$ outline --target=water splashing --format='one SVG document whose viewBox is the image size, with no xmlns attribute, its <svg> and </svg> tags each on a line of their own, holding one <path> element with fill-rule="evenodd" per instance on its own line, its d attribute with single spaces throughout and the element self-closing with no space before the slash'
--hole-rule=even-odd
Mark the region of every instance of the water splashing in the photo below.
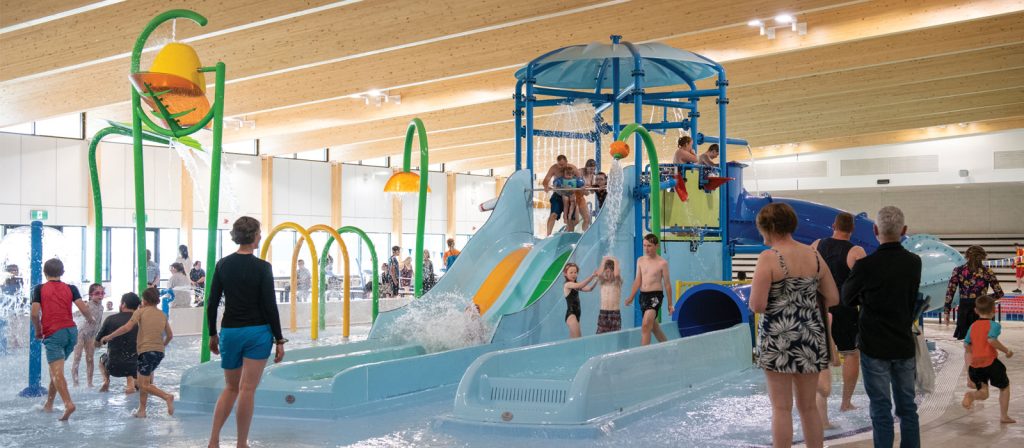
<svg viewBox="0 0 1024 448">
<path fill-rule="evenodd" d="M 748 152 L 750 165 L 753 173 L 755 188 L 755 195 L 760 197 L 759 182 L 755 160 L 753 155 L 751 146 L 748 144 L 746 147 Z"/>
<path fill-rule="evenodd" d="M 405 307 L 405 313 L 395 319 L 384 337 L 400 344 L 419 344 L 429 353 L 437 352 L 477 345 L 487 342 L 491 334 L 492 330 L 482 317 L 476 312 L 472 301 L 463 294 L 455 293 L 446 293 L 413 300 Z"/>
<path fill-rule="evenodd" d="M 613 255 L 615 239 L 617 233 L 622 211 L 622 201 L 624 186 L 623 171 L 619 160 L 613 158 L 608 174 L 608 194 L 606 198 L 602 212 L 611 215 L 605 219 L 607 223 L 606 233 L 607 243 L 606 241 L 607 255 Z"/>
</svg>

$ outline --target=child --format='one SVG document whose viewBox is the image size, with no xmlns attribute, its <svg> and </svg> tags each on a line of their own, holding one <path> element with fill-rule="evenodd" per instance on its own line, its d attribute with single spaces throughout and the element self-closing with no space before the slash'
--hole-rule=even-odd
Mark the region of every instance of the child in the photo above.
<svg viewBox="0 0 1024 448">
<path fill-rule="evenodd" d="M 719 148 L 718 144 L 712 144 L 706 152 L 700 155 L 699 159 L 699 163 L 711 167 L 719 165 L 714 161 L 719 155 Z"/>
<path fill-rule="evenodd" d="M 595 287 L 596 272 L 582 282 L 577 282 L 579 267 L 574 263 L 567 263 L 563 271 L 565 282 L 563 289 L 567 306 L 565 321 L 569 330 L 570 338 L 579 338 L 581 334 L 579 321 L 581 313 L 579 294 L 581 290 L 587 292 L 591 291 Z"/>
<path fill-rule="evenodd" d="M 31 317 L 36 339 L 41 339 L 45 348 L 50 377 L 48 396 L 43 408 L 44 412 L 52 412 L 56 395 L 59 394 L 65 407 L 60 421 L 67 421 L 76 408 L 71 399 L 64 373 L 64 363 L 72 352 L 78 337 L 78 331 L 72 316 L 71 304 L 75 305 L 90 324 L 94 323 L 93 316 L 89 308 L 82 299 L 76 287 L 62 282 L 60 278 L 64 273 L 63 263 L 58 259 L 54 258 L 44 262 L 43 271 L 47 282 L 33 289 Z"/>
<path fill-rule="evenodd" d="M 565 213 L 565 217 L 566 231 L 573 232 L 577 221 L 578 208 L 580 205 L 574 190 L 568 190 L 577 188 L 581 186 L 583 182 L 576 178 L 576 169 L 571 166 L 565 166 L 562 171 L 563 177 L 555 179 L 554 183 L 556 188 L 562 190 L 557 193 L 562 196 L 562 200 Z"/>
<path fill-rule="evenodd" d="M 600 172 L 595 175 L 594 186 L 598 190 L 595 190 L 595 196 L 597 200 L 597 209 L 603 208 L 603 206 L 608 194 L 607 186 L 608 182 L 607 174 L 603 172 Z"/>
<path fill-rule="evenodd" d="M 98 392 L 109 392 L 110 377 L 120 377 L 125 378 L 127 382 L 125 390 L 126 394 L 134 393 L 136 388 L 135 379 L 138 370 L 137 361 L 137 328 L 114 339 L 107 346 L 107 352 L 99 358 L 99 370 L 104 380 Z M 141 299 L 133 291 L 122 295 L 118 313 L 110 316 L 105 319 L 96 337 L 96 343 L 101 344 L 104 337 L 118 329 L 129 321 L 141 304 Z"/>
<path fill-rule="evenodd" d="M 134 417 L 141 418 L 146 418 L 146 410 L 149 393 L 166 401 L 168 415 L 174 415 L 174 397 L 160 389 L 152 383 L 152 375 L 164 357 L 164 348 L 174 338 L 166 316 L 158 307 L 160 303 L 159 291 L 152 287 L 143 291 L 143 306 L 136 310 L 129 321 L 115 331 L 101 339 L 101 343 L 107 343 L 112 339 L 129 332 L 138 325 L 138 329 L 136 348 L 138 355 L 138 383 L 140 406 Z"/>
<path fill-rule="evenodd" d="M 1001 324 L 991 320 L 994 316 L 995 299 L 986 295 L 978 298 L 975 303 L 975 311 L 980 318 L 970 326 L 964 340 L 965 348 L 965 362 L 968 366 L 969 386 L 977 390 L 965 393 L 962 404 L 965 409 L 972 409 L 974 401 L 987 399 L 989 395 L 989 385 L 1000 389 L 1000 423 L 1017 423 L 1007 415 L 1010 395 L 1009 381 L 1004 364 L 998 360 L 997 351 L 1001 351 L 1010 359 L 1013 355 L 1013 351 L 1009 349 L 998 340 L 1001 330 Z"/>
<path fill-rule="evenodd" d="M 602 265 L 595 273 L 601 286 L 600 294 L 601 300 L 601 306 L 599 314 L 596 333 L 598 334 L 617 331 L 621 330 L 621 317 L 619 304 L 622 282 L 621 273 L 617 259 L 606 255 L 602 260 Z"/>
<path fill-rule="evenodd" d="M 697 157 L 692 148 L 692 138 L 687 135 L 682 135 L 677 142 L 677 149 L 674 155 L 673 162 L 675 164 L 695 163 L 698 161 Z"/>
<path fill-rule="evenodd" d="M 638 291 L 640 292 L 640 305 L 643 313 L 641 343 L 643 345 L 649 345 L 652 331 L 660 343 L 668 340 L 656 320 L 660 312 L 660 306 L 666 295 L 671 298 L 673 294 L 670 282 L 668 262 L 663 258 L 659 256 L 657 251 L 659 242 L 658 237 L 653 234 L 646 234 L 643 243 L 644 255 L 637 259 L 636 276 L 631 292 L 625 303 L 626 307 L 631 305 Z M 668 306 L 670 314 L 674 312 L 674 304 L 669 299 Z"/>
<path fill-rule="evenodd" d="M 87 306 L 93 319 L 91 323 L 83 318 L 78 326 L 78 339 L 73 352 L 72 375 L 73 384 L 77 387 L 79 383 L 79 367 L 84 350 L 85 356 L 88 388 L 93 388 L 95 341 L 95 336 L 99 329 L 103 314 L 102 300 L 106 294 L 104 288 L 101 284 L 95 283 L 89 286 Z"/>
</svg>

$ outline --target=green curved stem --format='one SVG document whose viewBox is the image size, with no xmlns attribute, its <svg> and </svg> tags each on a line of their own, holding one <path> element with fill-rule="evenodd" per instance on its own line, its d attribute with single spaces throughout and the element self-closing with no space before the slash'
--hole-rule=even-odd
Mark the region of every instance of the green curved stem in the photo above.
<svg viewBox="0 0 1024 448">
<path fill-rule="evenodd" d="M 220 180 L 222 152 L 222 144 L 224 109 L 224 90 L 226 74 L 226 65 L 222 62 L 218 62 L 215 66 L 215 91 L 214 104 L 210 111 L 214 114 L 210 169 L 211 169 L 210 179 L 207 236 L 207 249 L 206 268 L 208 280 L 205 284 L 204 297 L 208 298 L 216 265 L 216 254 L 217 232 L 219 217 Z M 205 363 L 210 360 L 209 341 L 209 330 L 206 315 L 209 300 L 204 300 L 203 315 L 203 327 L 201 347 L 201 362 Z"/>
<path fill-rule="evenodd" d="M 414 276 L 414 297 L 418 299 L 422 294 L 423 262 L 423 243 L 425 227 L 426 202 L 427 196 L 429 165 L 427 136 L 423 122 L 418 118 L 413 118 L 407 128 L 403 157 L 403 172 L 410 172 L 411 164 L 411 152 L 414 135 L 418 137 L 420 152 L 420 162 L 419 166 L 420 176 L 417 215 L 417 223 L 415 253 L 413 255 L 416 260 L 416 268 Z"/>
<path fill-rule="evenodd" d="M 379 284 L 378 280 L 379 276 L 378 260 L 375 248 L 371 240 L 363 230 L 354 226 L 345 226 L 335 230 L 340 234 L 353 233 L 360 237 L 367 246 L 371 256 L 372 270 L 372 298 L 371 323 L 375 322 L 379 311 Z M 320 310 L 325 310 L 326 288 L 326 274 L 324 268 L 319 271 L 320 295 L 319 299 L 321 303 Z M 319 263 L 322 267 L 326 262 L 327 257 L 331 246 L 336 239 L 330 235 L 322 251 Z M 320 322 L 323 329 L 324 319 L 321 315 Z"/>
<path fill-rule="evenodd" d="M 114 134 L 132 137 L 132 130 L 123 127 L 111 126 L 102 129 L 95 134 L 90 143 L 88 158 L 94 206 L 94 271 L 93 282 L 102 283 L 102 254 L 103 240 L 102 236 L 103 228 L 103 210 L 101 188 L 98 173 L 98 167 L 96 156 L 98 145 L 106 136 Z M 150 135 L 143 135 L 144 139 L 163 144 L 170 142 Z"/>
<path fill-rule="evenodd" d="M 636 123 L 632 123 L 621 130 L 617 140 L 625 142 L 630 135 L 638 133 L 642 138 L 651 167 L 651 186 L 649 196 L 652 213 L 652 232 L 660 241 L 661 235 L 661 221 L 660 180 L 659 175 L 660 171 L 658 158 L 654 143 L 648 131 L 642 126 Z"/>
</svg>

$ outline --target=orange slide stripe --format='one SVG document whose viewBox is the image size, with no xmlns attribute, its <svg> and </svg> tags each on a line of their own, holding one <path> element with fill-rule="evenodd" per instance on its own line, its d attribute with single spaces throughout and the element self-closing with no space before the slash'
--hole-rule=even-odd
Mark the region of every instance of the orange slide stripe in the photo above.
<svg viewBox="0 0 1024 448">
<path fill-rule="evenodd" d="M 490 273 L 481 286 L 473 299 L 474 303 L 480 307 L 481 314 L 484 314 L 491 307 L 507 286 L 511 278 L 530 250 L 529 246 L 515 250 L 507 255 Z"/>
</svg>

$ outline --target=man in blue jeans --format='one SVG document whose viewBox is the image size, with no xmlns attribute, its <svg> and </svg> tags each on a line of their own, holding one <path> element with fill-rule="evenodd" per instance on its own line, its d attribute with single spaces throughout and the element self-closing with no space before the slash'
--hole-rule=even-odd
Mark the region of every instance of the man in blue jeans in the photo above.
<svg viewBox="0 0 1024 448">
<path fill-rule="evenodd" d="M 858 344 L 861 354 L 861 365 L 865 389 L 869 399 L 875 447 L 892 447 L 894 440 L 893 404 L 900 420 L 901 448 L 920 448 L 920 432 L 915 395 L 916 362 L 915 357 L 915 340 L 912 327 L 921 274 L 921 259 L 904 248 L 900 242 L 907 229 L 902 211 L 895 206 L 885 206 L 878 213 L 873 231 L 881 244 L 876 251 L 855 263 L 843 287 L 841 298 L 843 306 L 860 306 Z"/>
</svg>

